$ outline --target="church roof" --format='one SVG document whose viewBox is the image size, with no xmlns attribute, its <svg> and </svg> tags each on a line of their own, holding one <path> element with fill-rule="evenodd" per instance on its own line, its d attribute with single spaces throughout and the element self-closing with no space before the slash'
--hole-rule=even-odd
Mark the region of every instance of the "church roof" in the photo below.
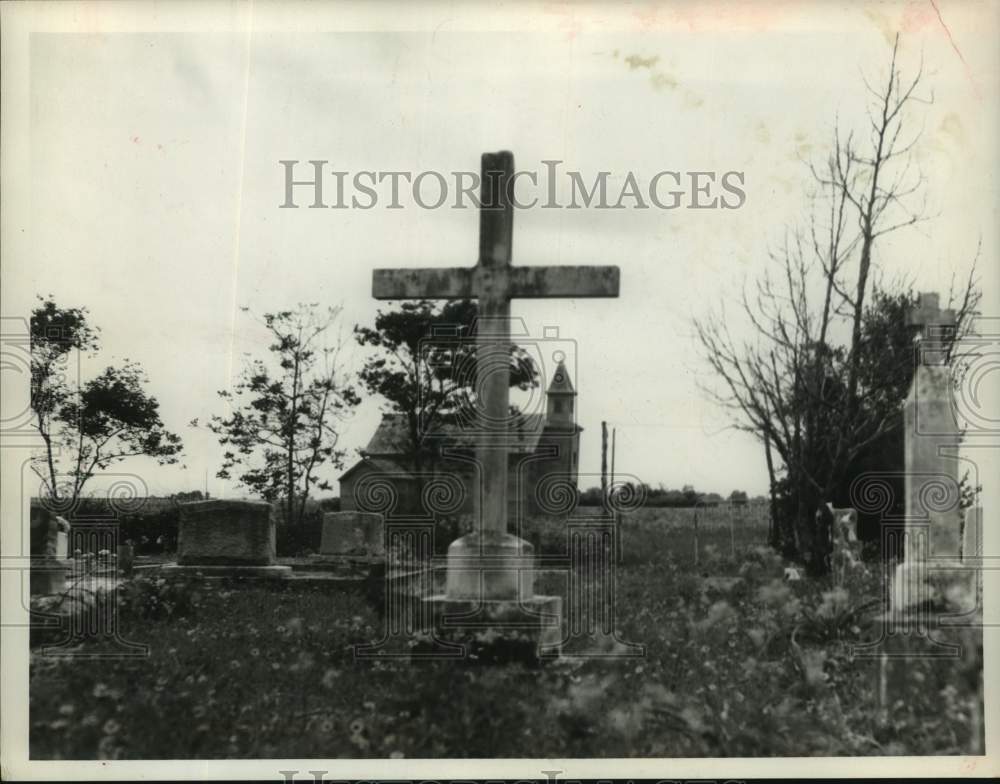
<svg viewBox="0 0 1000 784">
<path fill-rule="evenodd" d="M 388 457 L 408 454 L 411 450 L 407 416 L 399 413 L 388 413 L 383 415 L 380 425 L 363 451 L 365 455 Z M 530 414 L 519 417 L 509 432 L 510 439 L 509 450 L 519 452 L 534 452 L 545 427 L 545 416 L 541 414 Z M 448 448 L 474 448 L 481 434 L 465 425 L 454 423 L 445 423 L 435 428 L 432 435 L 436 439 L 440 438 Z"/>
<path fill-rule="evenodd" d="M 547 394 L 576 394 L 571 382 L 569 374 L 563 361 L 560 361 L 557 365 L 551 382 L 547 390 Z"/>
<path fill-rule="evenodd" d="M 353 465 L 339 477 L 341 481 L 362 467 L 369 467 L 381 473 L 394 475 L 401 479 L 405 480 L 414 478 L 411 472 L 411 467 L 399 461 L 388 458 L 365 456 Z"/>
</svg>

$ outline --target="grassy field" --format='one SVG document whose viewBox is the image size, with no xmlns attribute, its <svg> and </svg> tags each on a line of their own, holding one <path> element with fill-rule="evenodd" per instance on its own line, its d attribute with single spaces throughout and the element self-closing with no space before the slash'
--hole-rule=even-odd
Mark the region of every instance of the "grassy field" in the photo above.
<svg viewBox="0 0 1000 784">
<path fill-rule="evenodd" d="M 730 528 L 726 521 L 699 520 L 697 565 L 694 532 L 687 510 L 641 511 L 623 521 L 617 600 L 620 639 L 645 646 L 644 657 L 567 658 L 539 666 L 356 659 L 352 646 L 381 638 L 381 609 L 359 593 L 249 586 L 187 588 L 138 580 L 126 590 L 119 616 L 123 636 L 150 645 L 148 657 L 139 659 L 32 657 L 30 690 L 31 754 L 32 758 L 147 758 L 556 757 L 955 754 L 968 750 L 973 727 L 967 693 L 931 687 L 930 665 L 915 665 L 914 676 L 928 685 L 879 716 L 876 659 L 856 658 L 853 647 L 876 636 L 881 577 L 877 568 L 858 576 L 847 589 L 836 589 L 827 581 L 783 582 L 784 564 L 762 545 L 767 527 L 749 523 Z M 561 580 L 545 579 L 544 590 L 560 590 Z M 616 645 L 604 639 L 600 650 L 614 652 Z"/>
</svg>

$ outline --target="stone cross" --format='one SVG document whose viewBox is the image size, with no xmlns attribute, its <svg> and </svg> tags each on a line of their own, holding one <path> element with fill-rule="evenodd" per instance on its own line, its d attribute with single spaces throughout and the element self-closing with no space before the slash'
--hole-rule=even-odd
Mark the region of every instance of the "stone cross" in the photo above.
<svg viewBox="0 0 1000 784">
<path fill-rule="evenodd" d="M 939 306 L 939 294 L 932 292 L 919 294 L 917 307 L 907 312 L 907 325 L 917 327 L 921 364 L 932 365 L 943 364 L 945 359 L 944 349 L 941 341 L 945 337 L 943 327 L 952 328 L 956 325 L 956 315 L 954 310 L 950 309 L 941 310 Z"/>
<path fill-rule="evenodd" d="M 510 300 L 516 298 L 552 298 L 617 297 L 619 290 L 619 269 L 615 266 L 550 266 L 532 267 L 511 265 L 512 248 L 514 165 L 512 152 L 482 154 L 479 253 L 477 265 L 465 268 L 377 269 L 373 275 L 373 297 L 384 300 L 409 299 L 479 299 L 479 315 L 477 326 L 477 387 L 482 403 L 485 431 L 477 443 L 477 460 L 482 471 L 483 483 L 481 497 L 476 499 L 480 529 L 483 535 L 502 535 L 506 533 L 508 460 L 506 442 L 509 413 L 509 390 Z"/>
</svg>

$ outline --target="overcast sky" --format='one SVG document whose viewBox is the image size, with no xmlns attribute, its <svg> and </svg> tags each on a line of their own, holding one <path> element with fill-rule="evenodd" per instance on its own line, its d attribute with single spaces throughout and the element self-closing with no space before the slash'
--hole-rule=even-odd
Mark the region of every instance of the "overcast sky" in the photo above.
<svg viewBox="0 0 1000 784">
<path fill-rule="evenodd" d="M 17 194 L 23 223 L 17 256 L 4 258 L 4 315 L 28 313 L 33 295 L 51 293 L 62 306 L 86 305 L 103 334 L 102 364 L 128 357 L 145 366 L 166 424 L 184 437 L 186 469 L 131 462 L 153 494 L 205 487 L 217 496 L 240 493 L 214 477 L 222 453 L 212 434 L 187 428 L 190 419 L 224 411 L 215 392 L 228 387 L 248 353 L 263 351 L 262 335 L 238 309 L 281 310 L 303 300 L 343 305 L 343 331 L 374 318 L 370 271 L 377 266 L 470 266 L 476 258 L 478 219 L 474 210 L 420 209 L 405 195 L 403 209 L 283 210 L 283 159 L 322 159 L 340 171 L 477 171 L 482 151 L 512 149 L 518 168 L 542 172 L 542 160 L 557 159 L 589 180 L 608 170 L 613 194 L 630 170 L 643 185 L 660 170 L 744 172 L 746 202 L 737 210 L 521 210 L 514 219 L 515 264 L 618 264 L 622 286 L 619 299 L 514 301 L 513 309 L 534 336 L 555 325 L 571 350 L 582 444 L 581 487 L 597 484 L 601 419 L 618 429 L 617 470 L 672 487 L 765 492 L 767 478 L 760 444 L 727 428 L 728 419 L 698 391 L 707 371 L 692 336 L 691 318 L 735 300 L 744 281 L 759 273 L 785 225 L 802 216 L 810 177 L 801 159 L 822 161 L 835 124 L 864 131 L 864 74 L 876 82 L 886 73 L 894 31 L 901 30 L 903 71 L 911 73 L 922 52 L 935 102 L 914 115 L 925 134 L 917 150 L 934 220 L 881 246 L 877 261 L 887 275 L 913 278 L 920 289 L 946 292 L 953 270 L 964 275 L 981 239 L 988 309 L 996 314 L 998 82 L 996 7 L 946 2 L 895 4 L 676 5 L 661 12 L 539 5 L 532 17 L 508 15 L 495 33 L 456 9 L 360 18 L 329 13 L 277 19 L 275 7 L 237 8 L 211 32 L 156 32 L 184 27 L 143 17 L 133 27 L 91 20 L 89 33 L 35 34 L 30 45 L 30 185 Z M 368 399 L 345 430 L 343 444 L 352 450 L 366 443 L 378 422 L 380 401 Z"/>
</svg>

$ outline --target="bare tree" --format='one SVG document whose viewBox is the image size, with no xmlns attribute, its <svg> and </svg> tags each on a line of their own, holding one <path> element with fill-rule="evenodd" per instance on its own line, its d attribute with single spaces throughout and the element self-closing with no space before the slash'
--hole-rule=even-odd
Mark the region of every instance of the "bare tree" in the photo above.
<svg viewBox="0 0 1000 784">
<path fill-rule="evenodd" d="M 912 356 L 903 318 L 895 318 L 906 305 L 905 286 L 892 290 L 878 286 L 873 254 L 878 238 L 925 220 L 924 180 L 911 155 L 921 132 L 906 133 L 907 107 L 933 100 L 920 93 L 923 64 L 912 79 L 904 80 L 897 63 L 898 37 L 881 90 L 864 81 L 869 97 L 869 133 L 863 138 L 835 129 L 831 153 L 823 166 L 810 165 L 814 186 L 806 221 L 788 230 L 761 277 L 744 290 L 740 309 L 752 328 L 750 338 L 738 340 L 732 335 L 724 310 L 695 322 L 696 333 L 719 385 L 708 386 L 705 391 L 732 412 L 735 426 L 754 434 L 764 443 L 772 490 L 772 513 L 790 516 L 791 522 L 777 527 L 771 542 L 821 570 L 824 544 L 814 540 L 814 512 L 819 503 L 830 499 L 850 474 L 852 462 L 898 425 L 898 413 L 912 373 Z M 965 330 L 978 301 L 973 268 L 957 303 L 959 332 Z M 868 334 L 885 327 L 887 310 L 897 338 L 882 346 Z M 793 508 L 779 512 L 775 495 L 780 471 Z M 837 342 L 835 335 L 849 331 L 847 342 Z"/>
</svg>

